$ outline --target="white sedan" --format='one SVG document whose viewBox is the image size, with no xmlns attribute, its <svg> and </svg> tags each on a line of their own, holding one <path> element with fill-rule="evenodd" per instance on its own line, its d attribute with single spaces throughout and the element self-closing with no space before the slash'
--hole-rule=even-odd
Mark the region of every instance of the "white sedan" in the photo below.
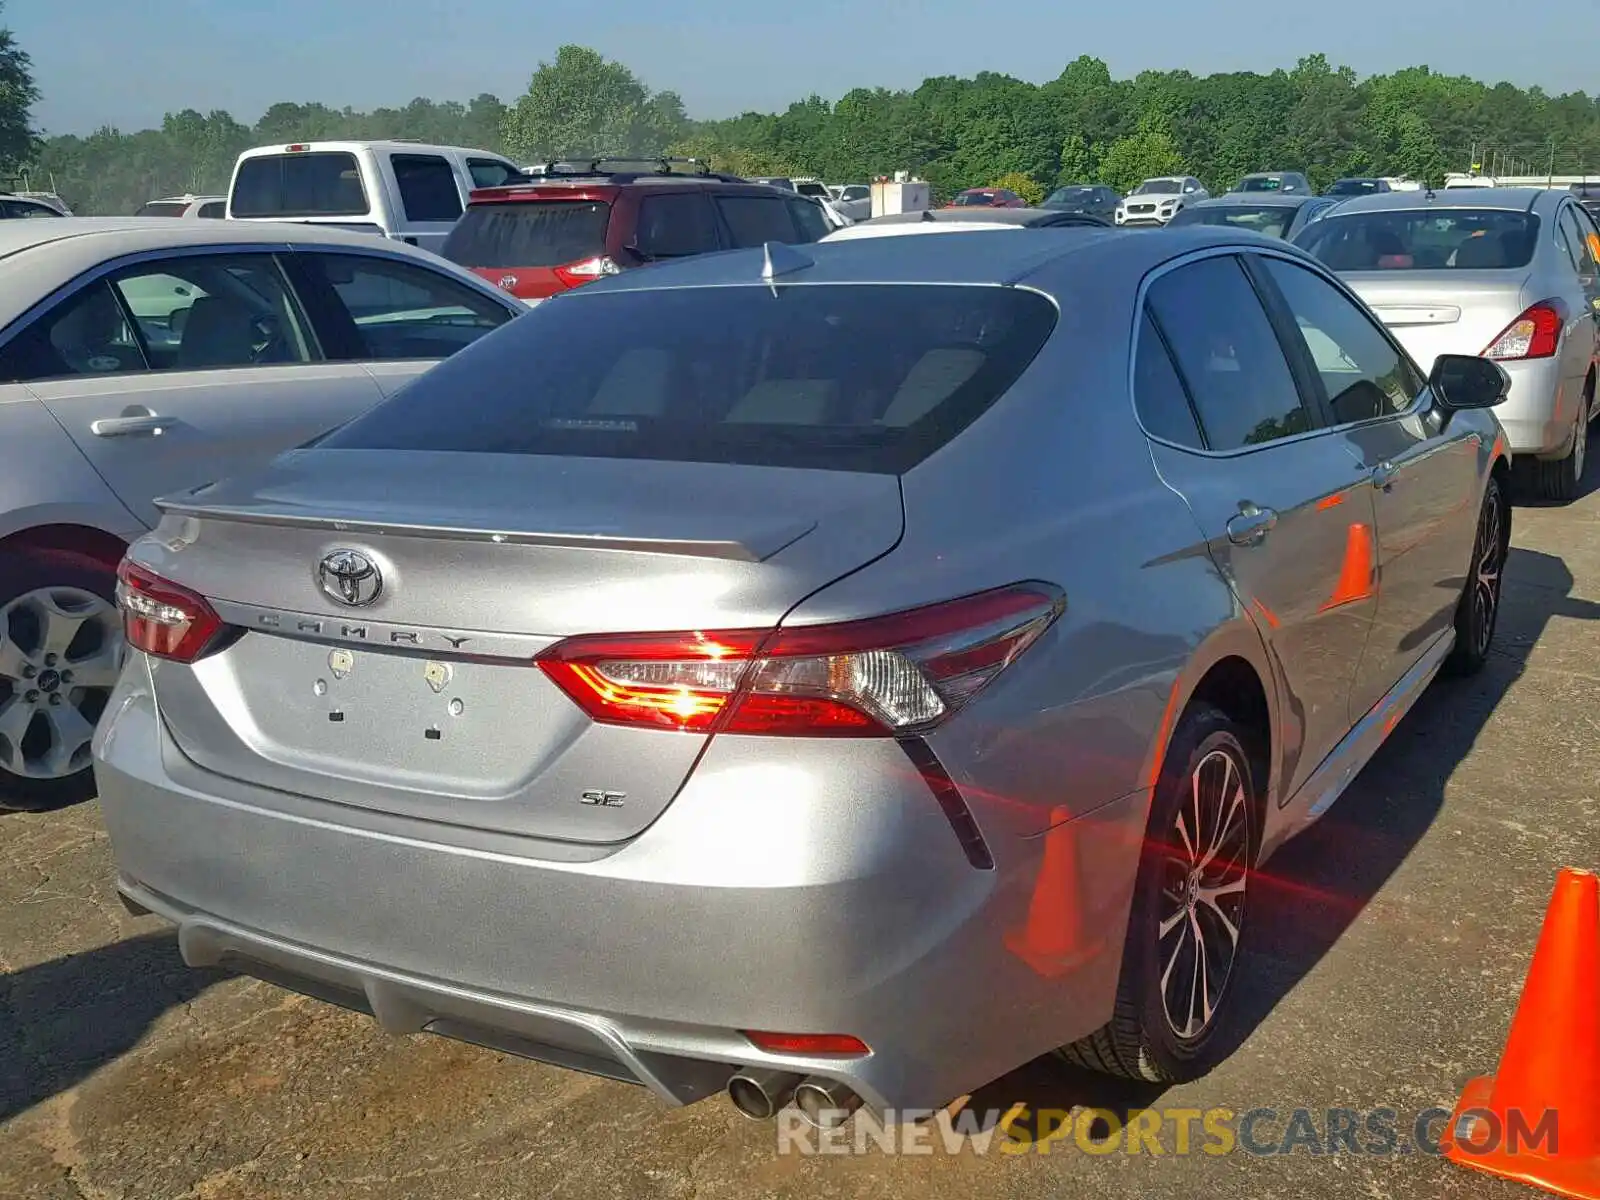
<svg viewBox="0 0 1600 1200">
<path fill-rule="evenodd" d="M 90 795 L 89 739 L 116 677 L 122 648 L 113 573 L 127 543 L 156 523 L 155 497 L 214 480 L 307 440 L 373 405 L 428 367 L 527 310 L 514 299 L 449 262 L 404 244 L 322 226 L 133 218 L 0 221 L 0 807 L 43 809 Z"/>
</svg>

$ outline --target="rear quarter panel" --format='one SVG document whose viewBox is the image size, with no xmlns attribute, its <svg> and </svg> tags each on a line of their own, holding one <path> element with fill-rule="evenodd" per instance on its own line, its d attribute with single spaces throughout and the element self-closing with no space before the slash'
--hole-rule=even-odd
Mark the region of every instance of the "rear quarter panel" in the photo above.
<svg viewBox="0 0 1600 1200">
<path fill-rule="evenodd" d="M 1021 580 L 1045 580 L 1066 590 L 1066 611 L 1049 633 L 964 711 L 930 736 L 930 743 L 978 812 L 983 829 L 1026 836 L 1149 788 L 1179 703 L 1210 660 L 1236 653 L 1255 663 L 1271 696 L 1259 637 L 1210 559 L 1201 531 L 1182 499 L 1160 480 L 1132 411 L 1127 381 L 1133 288 L 1096 287 L 1080 278 L 1072 287 L 1055 335 L 1012 391 L 949 445 L 903 477 L 906 534 L 894 553 L 815 595 L 790 614 L 786 624 L 831 621 L 934 602 Z"/>
</svg>

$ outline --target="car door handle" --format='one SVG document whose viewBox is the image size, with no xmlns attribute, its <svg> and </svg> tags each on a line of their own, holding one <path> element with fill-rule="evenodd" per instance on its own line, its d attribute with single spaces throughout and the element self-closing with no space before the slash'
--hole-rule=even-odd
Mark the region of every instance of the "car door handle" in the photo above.
<svg viewBox="0 0 1600 1200">
<path fill-rule="evenodd" d="M 1279 515 L 1270 508 L 1261 508 L 1249 502 L 1240 506 L 1240 511 L 1229 520 L 1226 527 L 1230 541 L 1238 545 L 1250 545 L 1258 543 L 1275 527 Z"/>
<path fill-rule="evenodd" d="M 91 423 L 90 430 L 96 436 L 105 438 L 144 435 L 158 435 L 174 424 L 173 420 L 151 413 L 143 415 L 127 415 L 111 418 L 100 418 Z"/>
<path fill-rule="evenodd" d="M 1396 466 L 1388 460 L 1379 463 L 1371 472 L 1371 481 L 1374 487 L 1386 490 L 1392 485 L 1394 479 L 1398 473 Z"/>
</svg>

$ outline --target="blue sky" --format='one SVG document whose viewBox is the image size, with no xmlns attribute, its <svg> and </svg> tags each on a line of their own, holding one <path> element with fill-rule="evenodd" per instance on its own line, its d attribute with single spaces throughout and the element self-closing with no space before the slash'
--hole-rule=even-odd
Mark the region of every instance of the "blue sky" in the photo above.
<svg viewBox="0 0 1600 1200">
<path fill-rule="evenodd" d="M 1310 5 L 1279 0 L 1136 0 L 1078 3 L 1049 0 L 666 0 L 150 0 L 9 0 L 1 18 L 31 55 L 44 98 L 34 117 L 48 133 L 85 132 L 107 122 L 128 130 L 155 125 L 167 110 L 223 108 L 250 123 L 274 100 L 320 101 L 363 108 L 403 104 L 414 96 L 465 99 L 487 90 L 508 100 L 525 89 L 530 73 L 565 41 L 586 44 L 626 63 L 652 88 L 678 90 L 696 118 L 780 107 L 813 91 L 834 100 L 854 86 L 912 86 L 929 75 L 995 70 L 1042 82 L 1081 52 L 1102 57 L 1119 77 L 1142 69 L 1267 70 L 1318 50 L 1366 75 L 1424 62 L 1437 70 L 1560 90 L 1600 91 L 1600 2 L 1510 6 L 1499 0 L 1348 0 Z"/>
</svg>

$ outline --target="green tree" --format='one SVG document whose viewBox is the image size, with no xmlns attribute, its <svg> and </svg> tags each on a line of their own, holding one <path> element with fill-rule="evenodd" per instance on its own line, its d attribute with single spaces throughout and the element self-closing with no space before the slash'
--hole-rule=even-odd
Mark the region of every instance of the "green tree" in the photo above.
<svg viewBox="0 0 1600 1200">
<path fill-rule="evenodd" d="M 10 170 L 32 159 L 37 148 L 37 138 L 31 124 L 31 110 L 41 95 L 34 82 L 30 56 L 17 45 L 10 29 L 0 27 L 0 169 Z M 0 13 L 4 13 L 4 0 L 0 0 Z"/>
<path fill-rule="evenodd" d="M 1146 178 L 1186 173 L 1187 168 L 1176 143 L 1161 117 L 1153 115 L 1142 121 L 1137 132 L 1112 144 L 1100 166 L 1101 181 L 1126 194 Z"/>
<path fill-rule="evenodd" d="M 653 97 L 643 83 L 623 64 L 606 59 L 595 50 L 575 45 L 560 46 L 554 62 L 540 62 L 526 91 L 507 112 L 502 123 L 503 143 L 508 154 L 532 161 L 582 155 L 649 156 L 662 153 L 668 144 L 687 131 L 681 101 L 671 92 Z"/>
<path fill-rule="evenodd" d="M 1070 184 L 1088 182 L 1093 176 L 1094 168 L 1089 148 L 1081 134 L 1073 133 L 1066 138 L 1062 147 L 1056 183 L 1058 187 Z"/>
<path fill-rule="evenodd" d="M 1010 172 L 992 181 L 987 186 L 1014 192 L 1029 206 L 1036 206 L 1042 202 L 1046 194 L 1045 190 L 1034 178 L 1019 172 Z"/>
</svg>

